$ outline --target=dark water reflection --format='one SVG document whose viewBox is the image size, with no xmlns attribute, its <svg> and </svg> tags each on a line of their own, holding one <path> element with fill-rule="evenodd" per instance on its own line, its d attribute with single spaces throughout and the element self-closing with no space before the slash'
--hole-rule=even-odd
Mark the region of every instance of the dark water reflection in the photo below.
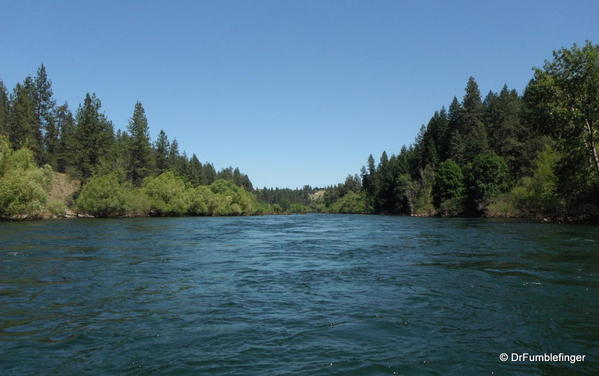
<svg viewBox="0 0 599 376">
<path fill-rule="evenodd" d="M 238 218 L 188 218 L 48 221 L 0 224 L 0 375 L 376 375 L 586 375 L 599 373 L 599 227 L 531 224 L 513 221 L 329 215 L 309 215 Z M 497 360 L 501 352 L 586 354 L 587 362 L 575 364 L 561 363 L 516 364 Z"/>
</svg>

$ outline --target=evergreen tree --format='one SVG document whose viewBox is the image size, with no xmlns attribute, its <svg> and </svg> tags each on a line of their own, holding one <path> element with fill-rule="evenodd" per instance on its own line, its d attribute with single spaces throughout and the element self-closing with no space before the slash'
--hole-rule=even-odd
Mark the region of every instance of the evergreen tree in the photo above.
<svg viewBox="0 0 599 376">
<path fill-rule="evenodd" d="M 155 143 L 155 163 L 158 174 L 165 172 L 169 167 L 169 156 L 170 144 L 167 136 L 165 132 L 161 130 Z"/>
<path fill-rule="evenodd" d="M 188 168 L 189 178 L 190 183 L 194 186 L 198 186 L 202 184 L 202 165 L 199 160 L 195 154 L 193 154 L 191 159 L 190 159 Z"/>
<path fill-rule="evenodd" d="M 488 150 L 488 144 L 486 130 L 483 122 L 484 118 L 483 107 L 478 86 L 474 78 L 470 77 L 467 83 L 465 95 L 462 104 L 462 110 L 460 113 L 460 123 L 459 128 L 464 139 L 464 155 L 465 161 L 471 161 L 475 156 Z"/>
<path fill-rule="evenodd" d="M 101 103 L 99 99 L 93 94 L 86 94 L 83 104 L 78 109 L 76 118 L 77 124 L 75 135 L 76 141 L 75 167 L 79 176 L 84 179 L 88 179 L 93 174 L 94 169 L 107 154 L 113 141 L 113 128 L 111 123 L 100 113 Z"/>
<path fill-rule="evenodd" d="M 141 103 L 138 101 L 135 105 L 134 111 L 129 123 L 128 129 L 130 137 L 128 151 L 127 175 L 134 185 L 140 186 L 144 178 L 150 175 L 153 169 L 152 156 L 152 151 L 150 141 L 148 124 L 144 109 Z"/>
<path fill-rule="evenodd" d="M 43 148 L 42 152 L 44 162 L 49 163 L 52 167 L 56 168 L 56 156 L 59 140 L 59 130 L 57 127 L 54 114 L 55 102 L 53 98 L 52 84 L 47 75 L 45 67 L 42 63 L 38 70 L 34 82 L 33 95 L 36 115 L 38 123 L 43 139 Z"/>
<path fill-rule="evenodd" d="M 10 104 L 9 97 L 7 89 L 2 81 L 0 79 L 0 135 L 8 136 L 8 130 L 9 112 Z"/>
<path fill-rule="evenodd" d="M 168 158 L 168 168 L 173 170 L 176 171 L 178 167 L 178 162 L 180 158 L 179 148 L 178 147 L 178 143 L 176 139 L 173 139 L 173 140 L 170 145 L 169 149 Z"/>
<path fill-rule="evenodd" d="M 520 115 L 522 111 L 520 98 L 515 90 L 510 90 L 505 85 L 498 96 L 491 92 L 485 100 L 486 113 L 485 118 L 489 136 L 489 141 L 491 149 L 497 154 L 501 156 L 505 159 L 514 175 L 519 175 L 522 169 L 521 156 L 526 142 L 530 140 L 520 121 Z"/>
<path fill-rule="evenodd" d="M 209 185 L 213 183 L 216 179 L 216 171 L 214 167 L 211 163 L 205 163 L 203 166 L 202 176 L 202 180 L 203 184 Z"/>
<path fill-rule="evenodd" d="M 461 118 L 462 106 L 456 97 L 454 97 L 449 107 L 448 118 L 448 129 L 449 137 L 447 158 L 450 158 L 459 163 L 463 163 L 465 159 L 465 142 L 461 127 Z"/>
<path fill-rule="evenodd" d="M 10 140 L 13 148 L 18 149 L 25 147 L 29 148 L 34 154 L 39 163 L 41 159 L 41 144 L 40 142 L 41 136 L 35 112 L 34 104 L 31 90 L 30 92 L 31 85 L 17 84 L 13 92 L 9 114 L 9 119 L 8 130 Z"/>
<path fill-rule="evenodd" d="M 68 105 L 65 101 L 65 104 L 57 108 L 55 115 L 57 129 L 60 130 L 58 148 L 56 154 L 56 167 L 59 172 L 66 172 L 72 167 L 76 157 L 77 151 L 77 143 L 75 131 L 75 122 L 72 114 L 68 107 Z"/>
</svg>

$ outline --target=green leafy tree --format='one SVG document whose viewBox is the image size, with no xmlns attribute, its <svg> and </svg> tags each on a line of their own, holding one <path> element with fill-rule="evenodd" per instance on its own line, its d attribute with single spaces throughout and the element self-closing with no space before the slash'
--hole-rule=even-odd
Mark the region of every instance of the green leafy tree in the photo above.
<svg viewBox="0 0 599 376">
<path fill-rule="evenodd" d="M 553 61 L 546 61 L 544 67 L 535 69 L 534 77 L 529 84 L 524 96 L 528 109 L 528 114 L 541 132 L 546 132 L 555 138 L 558 150 L 563 155 L 557 166 L 560 192 L 575 206 L 585 202 L 599 206 L 599 158 L 598 154 L 599 132 L 599 53 L 599 46 L 588 42 L 582 48 L 576 45 L 553 52 Z"/>
<path fill-rule="evenodd" d="M 495 196 L 506 191 L 509 187 L 509 171 L 506 163 L 504 159 L 494 153 L 485 153 L 477 156 L 466 168 L 465 180 L 466 208 L 469 214 L 482 214 L 489 203 Z"/>
<path fill-rule="evenodd" d="M 0 135 L 0 217 L 5 218 L 29 218 L 38 217 L 45 209 L 48 197 L 48 191 L 52 178 L 52 170 L 48 167 L 38 168 L 33 154 L 30 150 L 23 148 L 16 151 L 12 150 L 6 137 Z"/>
<path fill-rule="evenodd" d="M 464 177 L 461 167 L 450 158 L 440 164 L 436 172 L 433 187 L 433 204 L 441 215 L 456 215 L 461 213 L 462 201 L 464 197 Z"/>
</svg>

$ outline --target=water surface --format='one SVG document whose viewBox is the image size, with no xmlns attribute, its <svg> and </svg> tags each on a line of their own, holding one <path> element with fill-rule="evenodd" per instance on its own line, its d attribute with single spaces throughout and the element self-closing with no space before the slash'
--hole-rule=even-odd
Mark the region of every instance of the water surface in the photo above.
<svg viewBox="0 0 599 376">
<path fill-rule="evenodd" d="M 445 219 L 347 215 L 298 215 L 224 218 L 140 218 L 136 219 L 45 221 L 0 224 L 0 374 L 7 375 L 493 375 L 587 375 L 599 373 L 599 227 L 538 224 L 503 220 Z M 587 354 L 585 363 L 502 363 L 497 356 L 503 352 Z"/>
</svg>

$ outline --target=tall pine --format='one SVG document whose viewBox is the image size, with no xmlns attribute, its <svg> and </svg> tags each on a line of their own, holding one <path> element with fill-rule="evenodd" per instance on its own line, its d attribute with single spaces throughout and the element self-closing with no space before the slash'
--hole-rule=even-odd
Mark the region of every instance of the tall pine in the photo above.
<svg viewBox="0 0 599 376">
<path fill-rule="evenodd" d="M 149 176 L 153 169 L 152 152 L 149 135 L 148 123 L 144 108 L 140 102 L 136 102 L 133 114 L 129 122 L 128 131 L 130 136 L 128 154 L 127 176 L 132 181 L 134 185 L 139 186 L 145 177 Z"/>
<path fill-rule="evenodd" d="M 41 135 L 36 116 L 32 92 L 31 78 L 27 78 L 24 84 L 17 84 L 13 91 L 9 115 L 8 132 L 10 141 L 14 149 L 26 147 L 33 151 L 39 163 L 41 160 Z"/>
<path fill-rule="evenodd" d="M 42 64 L 38 70 L 34 82 L 33 95 L 35 110 L 39 128 L 42 136 L 42 156 L 43 162 L 48 163 L 56 168 L 57 153 L 59 138 L 59 130 L 56 123 L 54 115 L 55 103 L 53 99 L 52 84 L 49 79 L 44 65 Z"/>
<path fill-rule="evenodd" d="M 155 164 L 158 174 L 165 172 L 169 167 L 169 156 L 170 144 L 167 136 L 165 132 L 161 130 L 155 143 L 154 149 L 155 151 Z"/>
<path fill-rule="evenodd" d="M 9 109 L 10 103 L 7 89 L 2 81 L 0 79 L 0 134 L 8 136 L 8 123 Z"/>
<path fill-rule="evenodd" d="M 101 103 L 99 99 L 93 94 L 87 93 L 83 103 L 79 108 L 77 114 L 76 143 L 75 164 L 78 175 L 85 179 L 89 178 L 93 173 L 95 168 L 106 155 L 110 147 L 113 140 L 113 131 L 112 124 L 100 113 Z"/>
</svg>

